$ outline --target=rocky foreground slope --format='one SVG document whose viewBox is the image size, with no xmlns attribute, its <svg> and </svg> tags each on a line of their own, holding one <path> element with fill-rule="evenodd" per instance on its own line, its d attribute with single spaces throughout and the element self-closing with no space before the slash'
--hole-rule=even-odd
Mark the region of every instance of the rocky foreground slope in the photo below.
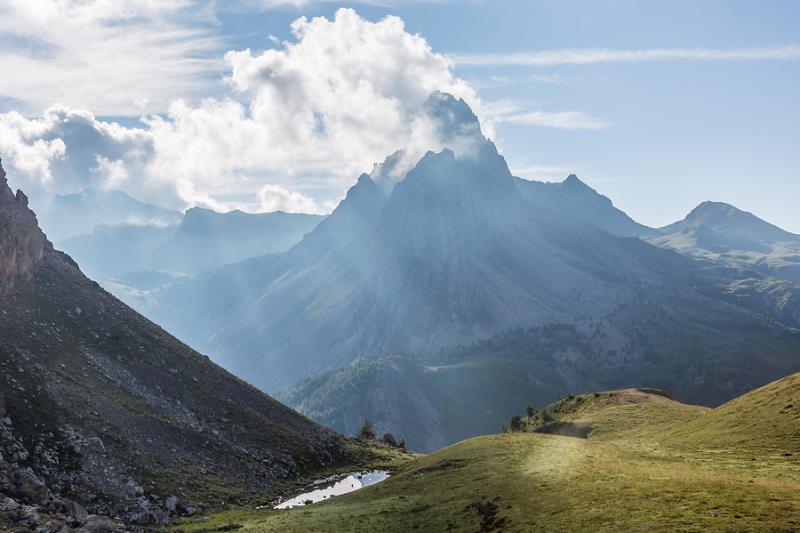
<svg viewBox="0 0 800 533">
<path fill-rule="evenodd" d="M 303 417 L 226 372 L 146 320 L 85 277 L 69 257 L 54 249 L 39 227 L 23 193 L 12 194 L 0 166 L 0 530 L 11 527 L 64 532 L 73 527 L 91 531 L 115 529 L 114 516 L 126 523 L 125 530 L 167 522 L 174 515 L 190 515 L 202 508 L 237 501 L 348 457 L 345 439 Z"/>
</svg>

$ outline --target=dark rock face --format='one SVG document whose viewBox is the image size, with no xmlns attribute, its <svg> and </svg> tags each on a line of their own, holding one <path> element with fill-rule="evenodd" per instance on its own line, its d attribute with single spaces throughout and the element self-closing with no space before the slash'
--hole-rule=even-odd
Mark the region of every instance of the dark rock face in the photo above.
<svg viewBox="0 0 800 533">
<path fill-rule="evenodd" d="M 52 246 L 38 227 L 36 216 L 27 208 L 28 198 L 19 190 L 15 196 L 8 187 L 5 173 L 0 163 L 0 294 L 7 295 L 20 280 L 27 280 L 31 278 L 34 267 L 42 258 L 45 249 Z"/>
<path fill-rule="evenodd" d="M 348 458 L 344 438 L 306 419 L 223 370 L 161 330 L 88 280 L 69 257 L 54 249 L 41 230 L 22 193 L 13 196 L 0 169 L 0 443 L 0 507 L 7 510 L 7 518 L 24 527 L 59 531 L 62 524 L 84 531 L 118 531 L 124 527 L 103 516 L 117 516 L 141 527 L 168 523 L 170 516 L 222 504 L 233 494 L 240 501 L 269 490 L 275 483 Z"/>
</svg>

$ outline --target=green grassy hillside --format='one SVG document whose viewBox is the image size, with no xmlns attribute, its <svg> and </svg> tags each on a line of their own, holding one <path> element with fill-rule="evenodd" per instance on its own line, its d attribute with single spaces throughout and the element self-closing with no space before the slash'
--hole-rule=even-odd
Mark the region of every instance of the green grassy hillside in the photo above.
<svg viewBox="0 0 800 533">
<path fill-rule="evenodd" d="M 691 446 L 718 453 L 740 453 L 762 457 L 766 456 L 797 457 L 800 461 L 800 374 L 793 374 L 735 399 L 701 417 L 662 436 L 664 440 L 675 446 Z"/>
<path fill-rule="evenodd" d="M 291 511 L 235 510 L 216 515 L 200 525 L 182 525 L 187 530 L 240 525 L 242 531 L 596 531 L 651 531 L 660 529 L 686 531 L 797 530 L 800 526 L 800 457 L 798 453 L 800 388 L 800 375 L 794 375 L 749 393 L 714 410 L 681 404 L 654 390 L 629 389 L 570 397 L 547 407 L 548 419 L 592 425 L 587 439 L 534 432 L 541 425 L 536 416 L 522 422 L 530 430 L 473 438 L 412 461 L 388 481 L 330 501 Z"/>
</svg>

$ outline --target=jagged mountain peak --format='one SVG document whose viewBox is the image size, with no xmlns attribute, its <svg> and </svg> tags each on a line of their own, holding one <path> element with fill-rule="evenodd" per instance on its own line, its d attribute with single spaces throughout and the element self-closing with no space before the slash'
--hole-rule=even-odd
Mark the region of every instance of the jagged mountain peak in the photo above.
<svg viewBox="0 0 800 533">
<path fill-rule="evenodd" d="M 424 112 L 431 118 L 437 121 L 440 131 L 445 138 L 468 134 L 480 133 L 480 122 L 468 104 L 462 99 L 456 99 L 453 95 L 436 91 L 429 96 L 424 105 Z"/>
<path fill-rule="evenodd" d="M 446 148 L 453 150 L 458 158 L 478 158 L 484 156 L 484 152 L 496 152 L 496 148 L 483 134 L 479 119 L 463 99 L 457 99 L 450 94 L 435 92 L 428 99 L 423 107 L 423 115 L 429 123 L 428 127 L 432 129 L 434 139 L 429 140 L 431 144 L 425 148 L 439 150 Z"/>
<path fill-rule="evenodd" d="M 385 199 L 385 195 L 372 178 L 367 173 L 362 173 L 359 177 L 356 182 L 348 191 L 342 203 L 343 205 L 346 201 L 349 206 L 355 203 L 372 203 L 376 201 L 381 201 Z"/>
<path fill-rule="evenodd" d="M 363 173 L 347 192 L 345 197 L 328 217 L 319 223 L 317 227 L 306 235 L 303 240 L 294 247 L 295 252 L 302 255 L 309 254 L 313 256 L 330 247 L 335 243 L 357 239 L 363 236 L 377 220 L 387 198 L 386 194 L 373 180 L 368 174 Z"/>
<path fill-rule="evenodd" d="M 384 192 L 388 196 L 398 181 L 402 180 L 405 176 L 405 170 L 404 160 L 407 154 L 405 150 L 398 150 L 385 158 L 383 162 L 375 163 L 369 175 L 372 179 Z"/>
<path fill-rule="evenodd" d="M 386 194 L 372 179 L 368 174 L 362 173 L 354 185 L 350 187 L 344 198 L 332 213 L 327 220 L 320 224 L 320 228 L 329 228 L 336 225 L 345 220 L 347 225 L 355 223 L 359 224 L 366 220 L 372 220 L 377 216 L 386 200 Z"/>
<path fill-rule="evenodd" d="M 464 205 L 465 199 L 470 198 L 470 204 L 485 204 L 498 197 L 518 196 L 518 192 L 505 160 L 497 151 L 493 143 L 484 140 L 477 153 L 463 158 L 451 149 L 446 148 L 438 152 L 429 151 L 396 187 L 389 199 L 389 204 L 406 203 L 416 198 L 427 206 L 437 204 L 441 207 L 447 204 L 457 208 Z"/>
</svg>

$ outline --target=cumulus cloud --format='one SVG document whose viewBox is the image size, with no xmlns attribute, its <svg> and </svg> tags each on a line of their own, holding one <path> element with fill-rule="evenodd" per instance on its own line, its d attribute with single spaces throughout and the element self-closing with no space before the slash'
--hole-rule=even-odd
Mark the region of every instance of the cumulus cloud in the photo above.
<svg viewBox="0 0 800 533">
<path fill-rule="evenodd" d="M 139 128 L 126 128 L 116 123 L 100 121 L 90 112 L 59 105 L 49 108 L 38 118 L 28 118 L 16 112 L 0 114 L 0 153 L 5 158 L 3 163 L 13 170 L 12 177 L 15 186 L 23 187 L 35 195 L 41 191 L 62 192 L 89 187 L 120 187 L 128 181 L 130 169 L 142 167 L 153 155 L 151 133 Z"/>
<path fill-rule="evenodd" d="M 466 100 L 477 110 L 482 106 L 472 87 L 454 75 L 448 58 L 434 52 L 423 37 L 406 32 L 402 19 L 390 16 L 375 22 L 365 20 L 350 9 L 339 9 L 332 20 L 322 17 L 296 20 L 291 26 L 295 40 L 261 52 L 247 50 L 227 52 L 225 60 L 231 70 L 227 80 L 234 94 L 224 99 L 208 99 L 195 106 L 180 101 L 172 105 L 166 115 L 147 120 L 154 143 L 155 155 L 148 169 L 151 175 L 168 176 L 177 183 L 179 195 L 187 202 L 196 203 L 193 193 L 199 190 L 216 197 L 232 188 L 244 190 L 259 182 L 302 178 L 306 185 L 317 177 L 328 176 L 323 186 L 341 188 L 374 163 L 420 136 L 424 125 L 418 118 L 425 100 L 436 90 L 449 92 Z"/>
<path fill-rule="evenodd" d="M 59 138 L 47 140 L 42 137 L 47 130 L 47 125 L 39 121 L 29 120 L 20 114 L 15 112 L 5 114 L 0 114 L 0 152 L 5 159 L 4 163 L 14 172 L 30 178 L 40 185 L 46 185 L 52 183 L 52 174 L 51 161 L 57 158 L 61 158 L 65 155 L 66 147 L 64 141 Z"/>
<path fill-rule="evenodd" d="M 333 199 L 359 174 L 401 147 L 409 159 L 441 146 L 437 131 L 422 107 L 434 91 L 445 91 L 465 100 L 479 113 L 483 105 L 470 85 L 453 74 L 451 61 L 434 51 L 422 36 L 408 33 L 401 18 L 390 16 L 374 22 L 362 18 L 352 9 L 337 9 L 334 18 L 299 18 L 290 26 L 295 39 L 258 52 L 249 49 L 225 53 L 227 95 L 198 101 L 174 99 L 164 113 L 146 116 L 138 129 L 101 121 L 88 111 L 61 106 L 50 107 L 39 118 L 27 119 L 15 112 L 0 116 L 1 148 L 32 184 L 47 186 L 57 174 L 56 193 L 85 186 L 120 187 L 145 199 L 154 197 L 173 207 L 199 205 L 220 209 L 234 207 L 303 209 L 317 213 L 321 209 L 307 194 L 323 190 Z M 96 0 L 85 2 L 43 2 L 44 9 L 27 12 L 16 6 L 15 16 L 42 27 L 68 12 L 75 17 L 94 17 L 87 23 L 92 31 L 110 21 L 136 19 L 161 20 L 193 3 L 187 0 L 163 12 L 143 0 L 109 4 Z M 83 8 L 84 4 L 100 7 L 98 11 Z M 263 185 L 281 183 L 279 189 Z M 118 77 L 115 69 L 108 78 Z"/>
<path fill-rule="evenodd" d="M 576 113 L 535 114 L 520 107 L 486 106 L 469 83 L 455 76 L 451 60 L 433 50 L 422 36 L 407 32 L 402 19 L 391 16 L 375 21 L 366 20 L 351 9 L 338 9 L 333 18 L 298 18 L 291 26 L 293 38 L 285 43 L 265 39 L 266 50 L 238 50 L 223 54 L 225 94 L 203 99 L 172 99 L 163 112 L 142 117 L 138 128 L 101 120 L 85 109 L 57 105 L 48 108 L 36 119 L 16 113 L 0 114 L 0 149 L 20 173 L 21 186 L 61 193 L 88 187 L 120 188 L 139 198 L 175 208 L 202 206 L 215 209 L 286 210 L 318 213 L 329 209 L 358 175 L 400 149 L 391 173 L 396 180 L 427 151 L 448 147 L 463 155 L 471 152 L 480 133 L 475 116 L 459 107 L 457 118 L 441 98 L 428 100 L 438 90 L 464 100 L 481 118 L 484 133 L 493 137 L 492 123 L 502 121 L 563 127 L 599 128 L 599 123 Z M 44 31 L 58 16 L 71 20 L 70 32 L 87 25 L 87 33 L 104 32 L 115 24 L 136 31 L 141 20 L 143 31 L 164 36 L 177 27 L 174 19 L 200 3 L 186 0 L 165 6 L 146 0 L 103 1 L 99 0 L 44 2 L 28 12 L 15 3 L 14 17 Z M 199 34 L 175 40 L 167 56 L 155 54 L 155 70 L 186 58 L 184 52 Z M 52 53 L 70 55 L 75 42 L 58 36 L 69 31 L 57 28 Z M 133 60 L 108 72 L 109 83 L 126 84 L 129 79 L 117 70 L 145 68 Z M 142 94 L 123 93 L 128 100 L 138 95 L 147 100 L 148 75 L 131 85 L 144 88 Z M 125 104 L 108 100 L 88 88 L 86 97 L 126 109 Z M 73 85 L 55 73 L 55 81 L 41 82 L 44 86 Z M 79 53 L 75 57 L 82 62 L 105 61 Z M 155 46 L 161 42 L 140 34 L 136 38 Z M 0 32 L 9 31 L 10 23 L 0 21 Z"/>
<path fill-rule="evenodd" d="M 311 198 L 301 193 L 289 190 L 278 185 L 266 185 L 261 188 L 258 195 L 260 211 L 267 212 L 281 211 L 289 213 L 325 214 L 325 210 L 321 207 Z"/>
</svg>

